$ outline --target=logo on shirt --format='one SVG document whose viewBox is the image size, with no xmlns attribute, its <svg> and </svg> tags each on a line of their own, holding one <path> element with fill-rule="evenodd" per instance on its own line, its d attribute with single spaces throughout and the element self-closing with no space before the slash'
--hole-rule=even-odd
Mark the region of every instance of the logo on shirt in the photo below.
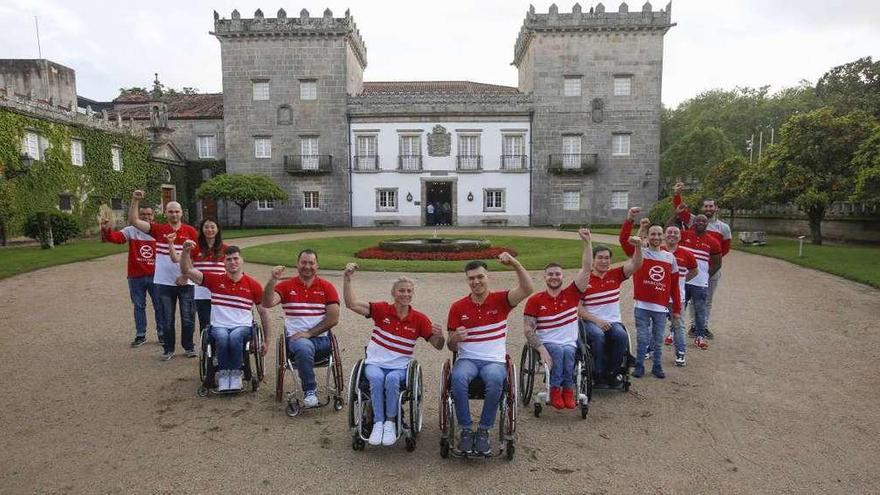
<svg viewBox="0 0 880 495">
<path fill-rule="evenodd" d="M 661 266 L 652 266 L 649 270 L 648 275 L 651 280 L 655 282 L 661 282 L 665 277 L 665 269 Z"/>
<path fill-rule="evenodd" d="M 219 286 L 219 288 L 225 289 L 226 288 L 225 283 L 220 283 Z"/>
<path fill-rule="evenodd" d="M 542 311 L 547 309 L 546 306 L 542 305 L 541 304 L 540 309 Z"/>
<path fill-rule="evenodd" d="M 460 319 L 463 321 L 465 321 L 469 319 L 470 318 L 466 315 L 462 315 Z"/>
<path fill-rule="evenodd" d="M 292 290 L 288 293 L 292 296 L 296 296 L 297 294 L 298 293 L 294 290 Z"/>
<path fill-rule="evenodd" d="M 385 324 L 389 324 L 391 323 L 390 319 L 386 317 L 386 318 L 383 319 L 383 323 Z"/>
<path fill-rule="evenodd" d="M 144 245 L 139 248 L 139 254 L 141 258 L 148 259 L 152 259 L 154 256 L 154 252 L 152 246 L 146 245 Z"/>
</svg>

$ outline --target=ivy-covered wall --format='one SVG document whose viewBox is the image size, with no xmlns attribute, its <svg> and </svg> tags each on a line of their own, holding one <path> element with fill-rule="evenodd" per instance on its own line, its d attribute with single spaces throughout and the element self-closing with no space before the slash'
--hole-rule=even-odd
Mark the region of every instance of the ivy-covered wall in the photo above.
<svg viewBox="0 0 880 495">
<path fill-rule="evenodd" d="M 111 199 L 118 198 L 126 202 L 134 189 L 145 189 L 149 204 L 159 204 L 161 173 L 165 167 L 150 160 L 150 148 L 147 139 L 122 132 L 111 132 L 100 129 L 36 118 L 0 107 L 0 222 L 5 221 L 8 235 L 20 235 L 24 220 L 30 213 L 58 208 L 59 195 L 69 193 L 72 197 L 73 213 L 79 217 L 85 227 L 94 226 L 98 206 L 102 203 L 110 204 Z M 29 173 L 6 179 L 5 170 L 21 170 L 22 140 L 28 130 L 37 133 L 46 144 L 39 161 L 34 161 Z M 71 159 L 71 139 L 79 139 L 83 144 L 84 166 L 73 166 Z M 112 170 L 111 149 L 114 145 L 122 149 L 122 171 Z M 177 191 L 186 191 L 186 168 L 170 167 L 179 170 L 172 175 L 181 175 L 182 182 Z"/>
<path fill-rule="evenodd" d="M 182 200 L 180 195 L 178 195 L 179 201 L 189 213 L 189 219 L 194 225 L 200 217 L 196 192 L 198 188 L 205 180 L 203 177 L 203 169 L 211 170 L 209 178 L 226 172 L 225 161 L 221 160 L 210 160 L 202 159 L 200 160 L 187 162 L 186 171 L 186 201 Z"/>
</svg>

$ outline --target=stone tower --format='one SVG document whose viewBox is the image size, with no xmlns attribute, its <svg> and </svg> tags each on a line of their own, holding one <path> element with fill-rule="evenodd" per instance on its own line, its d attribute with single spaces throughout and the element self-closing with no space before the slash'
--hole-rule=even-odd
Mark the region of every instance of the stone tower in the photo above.
<svg viewBox="0 0 880 495">
<path fill-rule="evenodd" d="M 245 217 L 257 224 L 286 225 L 308 223 L 342 226 L 350 223 L 347 96 L 358 94 L 362 88 L 363 71 L 366 66 L 366 49 L 355 23 L 347 11 L 343 18 L 335 18 L 329 8 L 319 17 L 312 17 L 305 8 L 295 17 L 289 17 L 282 8 L 274 18 L 266 17 L 259 8 L 251 19 L 243 19 L 236 9 L 228 20 L 214 13 L 214 35 L 220 42 L 221 50 L 226 156 L 228 173 L 259 173 L 270 177 L 290 195 L 289 200 L 271 205 L 252 205 Z"/>
<path fill-rule="evenodd" d="M 531 6 L 516 42 L 513 63 L 519 70 L 519 91 L 532 94 L 534 111 L 532 127 L 533 178 L 532 185 L 533 225 L 569 223 L 619 223 L 630 206 L 649 207 L 657 199 L 661 110 L 661 85 L 664 35 L 671 26 L 671 3 L 663 10 L 653 11 L 650 3 L 645 3 L 640 11 L 630 12 L 627 3 L 620 4 L 617 12 L 606 12 L 604 5 L 600 3 L 586 12 L 576 3 L 570 13 L 560 13 L 554 3 L 546 14 L 538 14 Z"/>
</svg>

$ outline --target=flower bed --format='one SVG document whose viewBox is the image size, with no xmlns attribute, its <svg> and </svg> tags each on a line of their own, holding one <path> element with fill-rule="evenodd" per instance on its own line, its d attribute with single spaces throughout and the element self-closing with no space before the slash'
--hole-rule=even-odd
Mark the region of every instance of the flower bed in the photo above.
<svg viewBox="0 0 880 495">
<path fill-rule="evenodd" d="M 418 260 L 451 261 L 482 259 L 493 259 L 503 252 L 507 252 L 514 256 L 518 255 L 514 250 L 503 247 L 493 247 L 481 250 L 472 251 L 450 252 L 416 252 L 394 251 L 384 250 L 376 246 L 357 251 L 355 255 L 358 258 L 393 260 Z"/>
</svg>

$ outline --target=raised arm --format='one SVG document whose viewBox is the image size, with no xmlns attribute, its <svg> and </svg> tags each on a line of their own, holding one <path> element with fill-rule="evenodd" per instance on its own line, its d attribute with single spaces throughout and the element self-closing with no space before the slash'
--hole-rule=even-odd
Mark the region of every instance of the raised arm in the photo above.
<svg viewBox="0 0 880 495">
<path fill-rule="evenodd" d="M 589 229 L 585 228 L 580 228 L 578 234 L 583 242 L 581 267 L 577 274 L 575 275 L 574 282 L 580 292 L 584 292 L 588 287 L 590 275 L 592 267 L 592 254 L 591 233 Z"/>
<path fill-rule="evenodd" d="M 674 209 L 677 211 L 679 216 L 686 226 L 690 224 L 691 218 L 690 212 L 686 205 L 684 207 L 680 212 L 678 207 L 684 204 L 681 195 L 685 186 L 683 182 L 679 181 L 674 185 L 674 193 L 672 201 Z"/>
<path fill-rule="evenodd" d="M 144 192 L 140 190 L 135 190 L 132 195 L 128 215 L 129 223 L 145 233 L 150 233 L 151 228 L 150 223 L 140 219 L 138 214 L 139 212 L 139 204 L 142 199 L 144 199 Z"/>
<path fill-rule="evenodd" d="M 190 252 L 196 247 L 196 243 L 189 239 L 184 242 L 182 253 L 180 256 L 180 264 L 181 274 L 185 276 L 197 284 L 201 284 L 203 281 L 203 274 L 198 270 L 194 268 Z M 169 234 L 169 236 L 173 236 L 175 234 Z M 173 251 L 173 244 L 171 251 Z"/>
<path fill-rule="evenodd" d="M 634 248 L 634 255 L 623 265 L 623 269 L 625 277 L 629 277 L 641 268 L 643 262 L 642 247 L 642 240 L 638 237 L 629 237 L 630 246 L 631 244 Z"/>
<path fill-rule="evenodd" d="M 508 292 L 508 302 L 512 308 L 517 305 L 534 291 L 533 283 L 529 274 L 518 260 L 507 252 L 504 252 L 499 255 L 499 261 L 506 266 L 513 266 L 517 273 L 518 283 L 516 287 Z"/>
<path fill-rule="evenodd" d="M 633 207 L 629 209 L 627 217 L 622 224 L 619 236 L 619 243 L 624 252 L 628 257 L 632 256 L 634 249 L 629 242 L 629 239 L 631 235 L 633 226 L 637 217 L 641 210 L 639 207 Z"/>
<path fill-rule="evenodd" d="M 108 242 L 116 244 L 125 244 L 128 240 L 122 231 L 113 231 L 111 225 L 111 219 L 102 219 L 100 223 L 101 231 L 101 238 L 102 242 Z"/>
<path fill-rule="evenodd" d="M 277 305 L 281 302 L 281 298 L 275 291 L 275 286 L 280 279 L 286 267 L 278 265 L 274 267 L 271 271 L 270 277 L 263 289 L 263 295 L 261 303 L 262 306 L 267 309 Z"/>
<path fill-rule="evenodd" d="M 357 263 L 348 263 L 345 268 L 343 276 L 343 297 L 345 305 L 347 308 L 363 316 L 368 317 L 370 314 L 370 306 L 368 302 L 362 302 L 357 299 L 352 285 L 351 278 L 354 273 L 358 268 Z"/>
<path fill-rule="evenodd" d="M 169 256 L 172 261 L 179 264 L 182 256 L 175 247 L 176 233 L 173 232 L 165 235 L 166 240 L 169 246 Z M 190 257 L 192 256 L 190 253 Z"/>
</svg>

